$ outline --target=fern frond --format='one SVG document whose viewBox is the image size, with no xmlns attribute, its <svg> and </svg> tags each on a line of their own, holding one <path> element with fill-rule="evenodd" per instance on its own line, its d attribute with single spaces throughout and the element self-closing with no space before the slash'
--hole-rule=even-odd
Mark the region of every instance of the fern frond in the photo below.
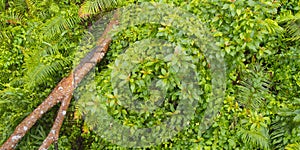
<svg viewBox="0 0 300 150">
<path fill-rule="evenodd" d="M 297 19 L 297 20 L 289 22 L 286 28 L 287 32 L 290 36 L 290 38 L 288 38 L 288 40 L 295 41 L 300 39 L 300 19 Z"/>
<path fill-rule="evenodd" d="M 273 122 L 270 127 L 270 134 L 274 150 L 275 149 L 284 149 L 288 141 L 285 141 L 284 139 L 286 135 L 291 134 L 292 130 L 299 127 L 300 119 L 300 108 L 299 110 L 300 103 L 300 99 L 298 98 L 294 98 L 291 103 L 292 104 L 288 106 L 283 109 L 284 108 L 281 108 L 274 112 L 278 114 Z"/>
<path fill-rule="evenodd" d="M 13 1 L 8 1 L 8 5 L 10 9 L 15 11 L 19 13 L 23 13 L 22 14 L 26 12 L 27 11 L 27 7 L 25 1 L 23 0 L 15 0 Z"/>
<path fill-rule="evenodd" d="M 287 40 L 294 41 L 299 40 L 300 38 L 300 12 L 299 12 L 294 15 L 293 15 L 291 11 L 286 11 L 288 12 L 282 13 L 278 20 L 282 24 L 284 24 L 285 30 L 289 37 L 288 36 Z"/>
<path fill-rule="evenodd" d="M 243 142 L 253 148 L 257 148 L 266 149 L 264 150 L 270 149 L 269 138 L 269 136 L 265 128 L 262 127 L 258 129 L 260 130 L 246 130 L 242 128 L 238 131 L 238 134 Z"/>
<path fill-rule="evenodd" d="M 99 13 L 100 11 L 104 11 L 115 8 L 116 6 L 120 4 L 120 0 L 87 0 L 81 7 L 79 11 L 79 15 L 81 18 L 85 18 L 91 15 L 93 15 Z"/>
<path fill-rule="evenodd" d="M 277 19 L 277 20 L 280 24 L 287 23 L 290 21 L 294 21 L 300 19 L 300 12 L 299 12 L 294 15 L 293 14 L 291 11 L 287 11 L 281 14 L 280 15 Z"/>
<path fill-rule="evenodd" d="M 2 42 L 3 42 L 5 43 L 1 43 L 6 45 L 10 43 L 8 42 L 4 42 L 7 40 L 10 40 L 13 36 L 12 32 L 11 31 L 3 30 L 0 32 L 0 38 Z"/>
<path fill-rule="evenodd" d="M 289 144 L 284 148 L 287 150 L 300 150 L 300 143 L 295 143 L 291 144 Z"/>
<path fill-rule="evenodd" d="M 288 107 L 287 107 L 284 109 L 279 109 L 277 113 L 282 116 L 289 117 L 294 117 L 300 114 L 300 98 L 293 98 L 291 102 L 292 105 Z"/>
<path fill-rule="evenodd" d="M 43 25 L 42 30 L 42 34 L 44 34 L 44 37 L 48 38 L 46 39 L 52 38 L 62 33 L 66 30 L 73 28 L 76 24 L 80 22 L 80 18 L 78 16 L 70 14 L 60 14 L 56 16 L 49 20 Z"/>
<path fill-rule="evenodd" d="M 14 24 L 19 24 L 23 22 L 22 19 L 23 21 L 23 15 L 20 13 L 10 10 L 9 10 L 7 11 L 6 11 L 4 16 L 3 19 L 4 22 L 1 23 L 5 23 Z"/>
<path fill-rule="evenodd" d="M 273 122 L 270 126 L 270 138 L 272 142 L 271 141 L 272 147 L 272 149 L 284 149 L 284 148 L 286 144 L 284 141 L 284 139 L 285 135 L 288 130 L 286 120 L 286 118 L 278 116 L 277 116 Z"/>
<path fill-rule="evenodd" d="M 238 94 L 237 98 L 238 102 L 245 106 L 249 108 L 256 109 L 261 107 L 265 105 L 265 94 L 267 94 L 269 90 L 269 85 L 270 83 L 264 74 L 263 68 L 262 68 L 257 65 L 252 69 L 248 70 L 249 71 L 243 74 L 242 80 L 238 86 Z"/>
<path fill-rule="evenodd" d="M 25 75 L 24 81 L 30 88 L 34 85 L 36 85 L 43 84 L 47 82 L 46 78 L 50 78 L 58 72 L 64 69 L 64 67 L 70 64 L 71 63 L 71 59 L 67 57 L 63 57 L 59 50 L 54 47 L 48 43 L 44 42 L 43 43 L 47 46 L 40 48 L 44 50 L 36 50 L 29 52 L 24 53 L 24 58 L 25 62 L 24 67 L 27 69 Z"/>
<path fill-rule="evenodd" d="M 267 19 L 259 21 L 260 24 L 270 32 L 268 33 L 275 33 L 280 34 L 284 33 L 284 30 L 281 26 L 280 27 L 276 21 L 270 19 Z"/>
<path fill-rule="evenodd" d="M 28 12 L 31 14 L 35 8 L 35 2 L 32 0 L 25 0 L 26 5 L 28 9 Z"/>
<path fill-rule="evenodd" d="M 29 83 L 30 86 L 37 84 L 44 84 L 47 78 L 49 78 L 56 74 L 58 72 L 62 70 L 66 65 L 70 63 L 70 61 L 66 60 L 57 60 L 51 63 L 52 64 L 47 64 L 41 63 L 35 67 L 30 70 L 27 71 L 27 78 L 30 82 Z"/>
</svg>

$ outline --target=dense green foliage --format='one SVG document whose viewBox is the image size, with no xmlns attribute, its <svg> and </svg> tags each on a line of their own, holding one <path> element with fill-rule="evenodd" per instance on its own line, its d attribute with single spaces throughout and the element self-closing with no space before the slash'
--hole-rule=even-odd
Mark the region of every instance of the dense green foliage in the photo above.
<svg viewBox="0 0 300 150">
<path fill-rule="evenodd" d="M 128 110 L 120 105 L 111 93 L 110 74 L 112 65 L 117 58 L 127 47 L 140 40 L 152 37 L 162 39 L 183 45 L 183 50 L 188 49 L 187 53 L 197 60 L 196 67 L 200 77 L 199 85 L 203 89 L 202 100 L 196 110 L 196 114 L 185 128 L 170 140 L 151 148 L 158 149 L 299 149 L 300 145 L 300 18 L 300 1 L 294 0 L 283 0 L 279 1 L 267 0 L 195 0 L 188 2 L 182 0 L 162 1 L 195 14 L 199 21 L 205 24 L 215 39 L 217 45 L 225 55 L 227 69 L 226 93 L 223 106 L 211 127 L 199 137 L 198 133 L 199 127 L 211 89 L 211 78 L 208 64 L 203 53 L 194 46 L 194 41 L 179 33 L 178 29 L 158 24 L 146 24 L 129 27 L 115 36 L 104 60 L 98 65 L 96 77 L 97 88 L 108 102 L 107 107 L 107 112 L 118 121 L 129 126 L 147 127 L 156 125 L 175 112 L 178 96 L 178 88 L 172 76 L 166 80 L 164 87 L 168 86 L 168 101 L 160 108 L 153 113 L 138 113 Z M 105 0 L 86 1 L 76 0 L 22 0 L 10 1 L 0 0 L 0 138 L 0 143 L 4 142 L 21 120 L 29 114 L 48 95 L 59 80 L 72 71 L 72 63 L 84 35 L 88 27 L 104 14 L 105 10 L 142 1 L 131 0 L 126 2 L 121 2 Z M 122 147 L 109 142 L 94 132 L 91 124 L 84 123 L 80 106 L 73 101 L 67 115 L 60 134 L 59 149 L 117 149 Z M 145 85 L 155 78 L 164 79 L 170 71 L 164 62 L 148 60 L 133 71 L 131 89 L 139 98 L 147 98 L 149 93 L 144 92 Z M 38 122 L 20 142 L 17 149 L 36 149 L 46 136 L 50 129 L 56 114 L 57 106 L 41 118 Z"/>
</svg>

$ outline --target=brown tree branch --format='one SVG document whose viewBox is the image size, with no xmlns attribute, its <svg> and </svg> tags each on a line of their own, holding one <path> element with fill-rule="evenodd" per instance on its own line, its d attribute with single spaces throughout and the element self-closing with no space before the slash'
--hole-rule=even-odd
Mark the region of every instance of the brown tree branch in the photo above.
<svg viewBox="0 0 300 150">
<path fill-rule="evenodd" d="M 76 70 L 67 77 L 62 79 L 45 100 L 28 116 L 17 126 L 15 130 L 7 140 L 0 148 L 0 150 L 9 150 L 14 149 L 19 141 L 36 122 L 37 120 L 41 118 L 43 114 L 58 103 L 62 102 L 61 106 L 58 112 L 58 114 L 51 130 L 47 137 L 44 141 L 40 148 L 41 149 L 47 149 L 52 143 L 58 139 L 60 129 L 65 115 L 67 110 L 75 88 L 95 65 L 101 61 L 106 53 L 108 49 L 111 39 L 108 35 L 108 33 L 114 26 L 118 24 L 117 17 L 117 13 L 115 13 L 113 18 L 107 26 L 103 34 L 99 40 L 98 39 L 97 49 L 90 60 L 90 63 L 85 63 L 81 66 L 75 69 Z"/>
<path fill-rule="evenodd" d="M 50 94 L 34 111 L 28 116 L 18 125 L 13 133 L 1 147 L 0 149 L 3 150 L 7 150 L 14 149 L 16 145 L 19 141 L 27 132 L 36 122 L 39 118 L 41 118 L 43 114 L 49 110 L 51 108 L 64 99 L 65 95 L 65 90 L 69 88 L 73 88 L 73 86 L 69 86 L 69 87 L 66 85 L 72 85 L 72 78 L 63 78 L 54 89 Z"/>
<path fill-rule="evenodd" d="M 58 140 L 60 129 L 61 127 L 65 116 L 71 100 L 72 98 L 72 94 L 67 94 L 69 95 L 65 97 L 61 103 L 61 105 L 56 118 L 54 123 L 47 137 L 43 142 L 39 149 L 39 150 L 43 150 L 48 149 L 49 146 L 54 142 Z M 73 89 L 71 87 L 69 91 Z"/>
</svg>

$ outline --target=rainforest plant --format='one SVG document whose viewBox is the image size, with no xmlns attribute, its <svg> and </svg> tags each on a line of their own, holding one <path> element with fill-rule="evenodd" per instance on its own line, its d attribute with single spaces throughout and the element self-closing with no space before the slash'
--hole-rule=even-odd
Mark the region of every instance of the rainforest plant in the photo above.
<svg viewBox="0 0 300 150">
<path fill-rule="evenodd" d="M 171 82 L 167 82 L 170 100 L 163 105 L 153 114 L 147 113 L 139 114 L 119 105 L 114 95 L 107 94 L 111 90 L 111 86 L 108 82 L 110 77 L 111 65 L 129 46 L 142 39 L 154 37 L 178 43 L 192 50 L 187 53 L 200 61 L 195 63 L 200 79 L 199 84 L 203 90 L 202 100 L 195 110 L 195 114 L 187 126 L 174 137 L 158 145 L 150 147 L 150 149 L 286 149 L 291 150 L 300 148 L 300 41 L 300 24 L 300 0 L 261 0 L 257 1 L 249 0 L 193 0 L 188 2 L 183 0 L 159 1 L 153 1 L 163 3 L 180 8 L 194 14 L 208 29 L 214 38 L 218 47 L 224 54 L 226 65 L 226 89 L 222 107 L 211 127 L 199 136 L 199 125 L 204 114 L 211 87 L 210 67 L 204 55 L 193 45 L 194 41 L 187 38 L 178 30 L 168 26 L 159 24 L 147 24 L 131 26 L 114 36 L 102 61 L 97 64 L 95 77 L 96 89 L 106 93 L 107 104 L 106 108 L 108 113 L 118 122 L 131 126 L 143 127 L 156 125 L 175 112 L 178 94 L 177 87 Z M 73 64 L 87 31 L 93 24 L 111 11 L 119 7 L 147 2 L 143 0 L 120 1 L 116 0 L 65 0 L 61 1 L 53 0 L 18 0 L 14 1 L 0 0 L 0 127 L 0 146 L 6 141 L 21 121 L 43 102 L 59 82 L 74 71 Z M 72 99 L 60 131 L 58 141 L 49 148 L 68 149 L 125 149 L 121 146 L 108 141 L 95 130 L 92 125 L 85 121 L 82 106 Z M 41 117 L 21 140 L 15 149 L 36 149 L 41 146 L 50 131 L 59 110 L 59 106 L 55 106 Z M 163 62 L 146 62 L 133 71 L 131 87 L 134 93 L 142 99 L 147 99 L 148 94 L 142 92 L 145 87 L 142 83 L 147 83 L 150 78 L 163 78 L 169 71 Z"/>
</svg>

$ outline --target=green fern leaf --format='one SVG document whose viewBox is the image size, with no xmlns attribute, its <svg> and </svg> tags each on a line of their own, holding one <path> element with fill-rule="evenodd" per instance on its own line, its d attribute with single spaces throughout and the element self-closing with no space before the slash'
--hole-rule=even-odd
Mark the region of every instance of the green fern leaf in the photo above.
<svg viewBox="0 0 300 150">
<path fill-rule="evenodd" d="M 238 131 L 238 135 L 240 136 L 242 141 L 246 144 L 250 144 L 249 147 L 256 148 L 260 148 L 266 150 L 270 149 L 269 138 L 269 136 L 265 128 L 263 127 L 260 128 L 256 130 L 246 130 L 242 128 Z"/>
<path fill-rule="evenodd" d="M 42 28 L 42 34 L 43 34 L 45 39 L 52 39 L 58 35 L 59 35 L 65 31 L 66 30 L 73 28 L 76 24 L 80 22 L 80 18 L 78 16 L 70 14 L 60 14 L 52 18 L 45 23 Z"/>
<path fill-rule="evenodd" d="M 270 137 L 272 145 L 272 149 L 284 149 L 285 145 L 284 140 L 285 135 L 288 129 L 287 128 L 286 119 L 282 117 L 278 116 L 276 118 L 270 126 Z"/>
<path fill-rule="evenodd" d="M 34 68 L 32 70 L 28 70 L 27 77 L 27 79 L 31 82 L 28 82 L 30 86 L 38 84 L 42 84 L 45 83 L 47 77 L 48 78 L 49 78 L 55 74 L 59 71 L 63 69 L 66 65 L 70 63 L 67 59 L 65 60 L 58 60 L 54 62 L 53 61 L 50 65 L 46 64 L 48 65 L 42 63 L 38 65 Z"/>
<path fill-rule="evenodd" d="M 295 143 L 291 144 L 289 144 L 284 148 L 287 150 L 300 150 L 300 143 Z"/>
<path fill-rule="evenodd" d="M 254 110 L 264 106 L 265 104 L 265 95 L 268 93 L 269 89 L 269 85 L 270 83 L 266 77 L 264 72 L 262 68 L 257 65 L 252 68 L 246 72 L 244 72 L 242 76 L 242 80 L 238 86 L 238 96 L 237 98 L 238 102 L 248 108 L 252 108 Z"/>
<path fill-rule="evenodd" d="M 278 20 L 282 24 L 284 24 L 285 29 L 288 36 L 287 40 L 294 41 L 299 40 L 300 38 L 300 12 L 299 12 L 294 15 L 293 15 L 291 11 L 286 11 L 288 12 L 282 13 Z"/>
<path fill-rule="evenodd" d="M 81 7 L 79 11 L 79 15 L 81 18 L 85 18 L 91 15 L 99 13 L 101 11 L 105 11 L 114 8 L 121 3 L 120 2 L 119 0 L 87 0 Z"/>
</svg>

